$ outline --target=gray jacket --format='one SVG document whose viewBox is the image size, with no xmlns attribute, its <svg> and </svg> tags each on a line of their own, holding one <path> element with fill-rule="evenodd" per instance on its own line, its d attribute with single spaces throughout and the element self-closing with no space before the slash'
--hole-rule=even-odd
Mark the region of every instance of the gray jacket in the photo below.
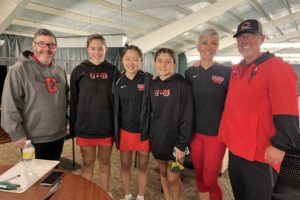
<svg viewBox="0 0 300 200">
<path fill-rule="evenodd" d="M 15 141 L 25 136 L 34 143 L 42 143 L 51 142 L 65 137 L 66 133 L 68 86 L 65 70 L 58 66 L 46 67 L 39 63 L 32 58 L 32 52 L 28 51 L 22 52 L 22 54 L 18 62 L 10 67 L 4 84 L 2 99 L 1 121 L 1 125 L 5 131 L 9 134 L 12 140 Z"/>
</svg>

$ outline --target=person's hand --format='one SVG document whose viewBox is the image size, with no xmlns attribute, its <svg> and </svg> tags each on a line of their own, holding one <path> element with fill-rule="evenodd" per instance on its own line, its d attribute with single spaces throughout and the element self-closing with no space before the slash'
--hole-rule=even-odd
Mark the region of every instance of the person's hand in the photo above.
<svg viewBox="0 0 300 200">
<path fill-rule="evenodd" d="M 265 153 L 264 157 L 267 162 L 274 164 L 280 164 L 282 161 L 285 155 L 285 151 L 283 151 L 271 145 L 267 147 Z"/>
<path fill-rule="evenodd" d="M 175 152 L 175 155 L 176 161 L 180 162 L 182 164 L 184 160 L 185 155 L 185 151 L 182 151 L 176 147 L 174 148 Z"/>
<path fill-rule="evenodd" d="M 24 144 L 25 146 L 25 142 L 27 139 L 27 137 L 25 136 L 21 138 L 20 139 L 13 142 L 15 146 L 19 148 L 23 148 Z"/>
</svg>

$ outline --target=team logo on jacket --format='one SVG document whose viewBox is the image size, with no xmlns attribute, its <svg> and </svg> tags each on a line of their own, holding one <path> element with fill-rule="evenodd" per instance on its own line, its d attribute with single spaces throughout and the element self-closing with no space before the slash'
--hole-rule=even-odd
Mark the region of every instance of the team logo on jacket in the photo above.
<svg viewBox="0 0 300 200">
<path fill-rule="evenodd" d="M 53 77 L 49 77 L 45 79 L 45 82 L 47 90 L 49 93 L 53 93 L 57 92 L 58 88 L 57 84 L 56 86 L 57 80 Z"/>
<path fill-rule="evenodd" d="M 55 75 L 50 77 L 46 77 L 42 75 L 36 75 L 35 78 L 36 81 L 41 84 L 45 85 L 48 92 L 51 93 L 56 93 L 59 89 L 59 85 L 62 81 L 58 75 Z"/>
<path fill-rule="evenodd" d="M 163 96 L 167 97 L 170 96 L 171 90 L 169 89 L 155 89 L 154 94 L 154 96 Z"/>
<path fill-rule="evenodd" d="M 103 79 L 107 79 L 108 77 L 108 73 L 106 72 L 91 72 L 90 71 L 89 76 L 91 79 L 96 79 L 100 78 Z"/>
<path fill-rule="evenodd" d="M 144 91 L 144 84 L 137 84 L 138 91 Z"/>
<path fill-rule="evenodd" d="M 224 80 L 224 77 L 216 76 L 212 76 L 212 82 L 218 84 L 222 84 Z"/>
</svg>

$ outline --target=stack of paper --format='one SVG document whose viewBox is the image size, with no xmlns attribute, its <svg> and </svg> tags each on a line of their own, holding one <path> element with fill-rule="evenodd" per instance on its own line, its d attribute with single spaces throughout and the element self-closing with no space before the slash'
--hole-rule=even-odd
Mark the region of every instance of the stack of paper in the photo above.
<svg viewBox="0 0 300 200">
<path fill-rule="evenodd" d="M 17 190 L 0 190 L 2 191 L 18 193 L 21 193 L 25 191 L 40 179 L 47 173 L 56 166 L 59 162 L 59 161 L 37 159 L 36 159 L 35 159 L 31 166 L 31 168 L 29 169 L 25 167 L 23 162 L 21 161 L 5 172 L 4 173 L 0 175 L 0 182 L 8 180 L 10 183 L 19 184 L 20 186 L 21 187 Z"/>
</svg>

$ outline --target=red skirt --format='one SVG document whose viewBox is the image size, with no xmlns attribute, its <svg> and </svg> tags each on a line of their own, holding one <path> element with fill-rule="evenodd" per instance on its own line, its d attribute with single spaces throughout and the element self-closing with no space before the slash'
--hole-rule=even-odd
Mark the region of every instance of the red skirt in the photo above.
<svg viewBox="0 0 300 200">
<path fill-rule="evenodd" d="M 80 146 L 109 146 L 113 145 L 114 139 L 113 141 L 113 137 L 101 138 L 88 138 L 78 137 L 77 135 L 76 140 L 76 144 Z"/>
<path fill-rule="evenodd" d="M 150 145 L 149 140 L 141 141 L 140 140 L 140 133 L 135 133 L 127 132 L 126 130 L 120 129 L 120 146 L 119 144 L 120 151 L 135 151 L 146 152 L 150 152 Z"/>
</svg>

